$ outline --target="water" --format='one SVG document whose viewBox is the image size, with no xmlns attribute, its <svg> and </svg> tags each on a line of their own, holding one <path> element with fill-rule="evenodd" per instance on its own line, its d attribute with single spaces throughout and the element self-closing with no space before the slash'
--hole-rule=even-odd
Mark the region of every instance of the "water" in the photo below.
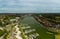
<svg viewBox="0 0 60 39">
<path fill-rule="evenodd" d="M 32 28 L 36 29 L 36 32 L 40 35 L 35 39 L 55 39 L 54 34 L 55 33 L 50 32 L 46 29 L 40 26 L 44 26 L 42 24 L 38 24 L 40 23 L 36 21 L 33 17 L 28 16 L 26 17 L 25 18 L 21 20 L 21 24 L 27 24 Z"/>
</svg>

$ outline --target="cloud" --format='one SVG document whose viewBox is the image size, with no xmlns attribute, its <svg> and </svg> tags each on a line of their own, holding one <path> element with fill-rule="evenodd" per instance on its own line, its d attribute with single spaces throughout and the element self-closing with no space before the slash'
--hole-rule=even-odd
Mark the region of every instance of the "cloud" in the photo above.
<svg viewBox="0 0 60 39">
<path fill-rule="evenodd" d="M 9 12 L 10 13 L 10 12 L 12 13 L 12 12 L 23 12 L 24 13 L 24 12 L 29 12 L 29 13 L 31 12 L 32 13 L 32 12 L 60 12 L 59 10 L 60 10 L 60 0 L 0 0 L 0 12 Z M 23 11 L 25 11 L 23 12 Z"/>
</svg>

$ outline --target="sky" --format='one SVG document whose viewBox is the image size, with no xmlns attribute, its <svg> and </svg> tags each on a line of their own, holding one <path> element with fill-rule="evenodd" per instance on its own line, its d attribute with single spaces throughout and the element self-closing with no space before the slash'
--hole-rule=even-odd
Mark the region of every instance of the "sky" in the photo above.
<svg viewBox="0 0 60 39">
<path fill-rule="evenodd" d="M 60 0 L 0 0 L 0 13 L 60 13 Z"/>
</svg>

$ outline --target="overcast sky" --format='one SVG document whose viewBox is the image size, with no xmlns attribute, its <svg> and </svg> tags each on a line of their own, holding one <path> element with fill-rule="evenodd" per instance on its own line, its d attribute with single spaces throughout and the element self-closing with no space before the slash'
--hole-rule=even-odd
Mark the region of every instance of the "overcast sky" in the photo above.
<svg viewBox="0 0 60 39">
<path fill-rule="evenodd" d="M 2 12 L 3 13 L 7 13 L 5 12 L 10 13 L 42 13 L 40 12 L 45 13 L 50 12 L 48 13 L 52 12 L 55 13 L 53 12 L 57 13 L 55 12 L 60 12 L 60 0 L 0 0 L 0 14 Z"/>
</svg>

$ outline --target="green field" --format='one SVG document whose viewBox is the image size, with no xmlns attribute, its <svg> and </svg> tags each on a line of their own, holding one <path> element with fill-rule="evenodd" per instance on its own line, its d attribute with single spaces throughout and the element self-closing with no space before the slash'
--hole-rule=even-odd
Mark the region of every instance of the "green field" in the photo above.
<svg viewBox="0 0 60 39">
<path fill-rule="evenodd" d="M 55 36 L 56 39 L 60 39 L 60 34 L 56 35 Z"/>
<path fill-rule="evenodd" d="M 44 26 L 40 24 L 32 17 L 27 17 L 29 16 L 25 17 L 26 18 L 22 19 L 20 23 L 23 24 L 27 24 L 31 26 L 31 28 L 37 29 L 36 30 L 36 32 L 40 34 L 39 35 L 36 39 L 55 39 L 55 34 L 53 32 L 49 31 L 46 29 L 40 26 Z"/>
<path fill-rule="evenodd" d="M 5 29 L 3 30 L 0 29 L 0 36 L 4 35 L 7 31 Z"/>
</svg>

